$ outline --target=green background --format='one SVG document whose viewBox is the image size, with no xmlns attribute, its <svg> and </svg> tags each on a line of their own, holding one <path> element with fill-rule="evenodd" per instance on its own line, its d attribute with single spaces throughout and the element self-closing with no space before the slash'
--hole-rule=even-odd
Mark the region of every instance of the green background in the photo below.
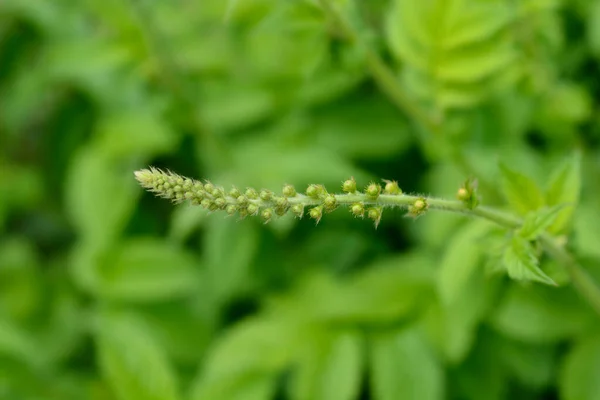
<svg viewBox="0 0 600 400">
<path fill-rule="evenodd" d="M 574 153 L 581 154 L 581 199 L 564 239 L 591 272 L 600 271 L 600 0 L 331 0 L 342 19 L 341 25 L 312 0 L 1 0 L 0 5 L 0 399 L 187 400 L 391 400 L 600 399 L 600 319 L 575 292 L 560 267 L 543 257 L 542 266 L 562 287 L 518 283 L 493 270 L 497 234 L 488 223 L 434 211 L 413 221 L 398 210 L 385 210 L 379 229 L 343 210 L 324 216 L 319 225 L 287 216 L 265 225 L 257 218 L 239 220 L 186 205 L 174 206 L 141 190 L 132 171 L 152 165 L 223 185 L 278 190 L 287 182 L 302 191 L 309 183 L 321 183 L 334 192 L 351 175 L 362 185 L 384 178 L 397 180 L 404 191 L 452 198 L 466 177 L 478 177 L 483 203 L 502 207 L 507 203 L 500 194 L 499 161 L 531 177 L 543 188 L 553 170 Z"/>
</svg>

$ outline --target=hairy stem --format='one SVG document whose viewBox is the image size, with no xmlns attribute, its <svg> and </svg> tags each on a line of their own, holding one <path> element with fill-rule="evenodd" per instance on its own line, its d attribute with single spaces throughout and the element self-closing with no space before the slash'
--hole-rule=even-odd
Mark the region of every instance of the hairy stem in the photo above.
<svg viewBox="0 0 600 400">
<path fill-rule="evenodd" d="M 378 226 L 385 208 L 403 208 L 408 210 L 408 215 L 416 217 L 431 209 L 457 213 L 487 220 L 509 230 L 518 229 L 524 221 L 511 214 L 494 208 L 477 205 L 475 190 L 471 185 L 466 185 L 458 191 L 457 195 L 460 200 L 450 200 L 414 195 L 403 194 L 395 181 L 387 181 L 384 187 L 376 183 L 370 183 L 363 192 L 357 190 L 356 181 L 352 178 L 342 184 L 343 194 L 329 193 L 323 185 L 309 185 L 305 194 L 298 193 L 292 185 L 284 185 L 281 195 L 265 190 L 247 189 L 243 192 L 234 187 L 228 191 L 209 182 L 202 182 L 172 173 L 152 168 L 135 172 L 135 177 L 141 185 L 159 196 L 178 203 L 188 201 L 212 211 L 222 210 L 231 215 L 237 214 L 241 217 L 259 215 L 265 222 L 269 222 L 276 214 L 280 216 L 291 213 L 301 218 L 305 213 L 305 207 L 309 217 L 319 222 L 324 214 L 331 212 L 345 205 L 355 217 L 369 217 Z M 539 239 L 546 252 L 564 266 L 572 279 L 575 288 L 586 301 L 600 314 L 600 290 L 593 280 L 568 251 L 557 243 L 549 234 L 545 233 Z"/>
</svg>

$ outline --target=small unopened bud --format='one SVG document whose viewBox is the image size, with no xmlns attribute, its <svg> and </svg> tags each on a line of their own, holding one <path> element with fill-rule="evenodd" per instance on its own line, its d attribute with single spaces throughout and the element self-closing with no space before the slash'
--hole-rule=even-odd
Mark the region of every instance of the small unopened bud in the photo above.
<svg viewBox="0 0 600 400">
<path fill-rule="evenodd" d="M 212 203 L 212 201 L 208 199 L 203 199 L 200 204 L 203 208 L 208 209 L 209 209 Z"/>
<path fill-rule="evenodd" d="M 235 187 L 233 187 L 229 192 L 229 196 L 230 196 L 236 199 L 241 195 L 241 193 L 239 189 Z"/>
<path fill-rule="evenodd" d="M 248 202 L 247 196 L 241 195 L 236 199 L 238 205 L 243 206 L 245 206 Z"/>
<path fill-rule="evenodd" d="M 417 217 L 423 214 L 427 211 L 428 205 L 426 201 L 426 199 L 422 198 L 415 200 L 415 201 L 412 205 L 408 207 L 408 216 L 413 217 Z"/>
<path fill-rule="evenodd" d="M 470 209 L 476 208 L 479 204 L 480 199 L 477 192 L 478 183 L 476 179 L 470 178 L 465 181 L 462 187 L 458 190 L 456 195 L 457 199 L 461 201 Z"/>
<path fill-rule="evenodd" d="M 272 197 L 272 192 L 268 190 L 262 190 L 259 195 L 260 199 L 264 201 L 270 201 Z"/>
<path fill-rule="evenodd" d="M 353 176 L 351 178 L 343 182 L 342 187 L 343 192 L 348 193 L 355 193 L 357 188 L 357 185 L 355 180 Z"/>
<path fill-rule="evenodd" d="M 363 204 L 361 203 L 355 203 L 351 205 L 350 210 L 352 214 L 356 217 L 364 217 L 365 209 Z"/>
<path fill-rule="evenodd" d="M 273 215 L 273 210 L 269 208 L 265 209 L 261 212 L 261 217 L 265 223 L 267 223 L 272 219 Z"/>
<path fill-rule="evenodd" d="M 318 224 L 322 217 L 323 213 L 323 206 L 317 206 L 310 209 L 309 214 L 310 218 L 315 219 L 317 224 Z"/>
<path fill-rule="evenodd" d="M 258 193 L 255 189 L 251 188 L 247 188 L 245 194 L 248 199 L 257 199 L 258 197 Z"/>
<path fill-rule="evenodd" d="M 249 203 L 246 209 L 249 215 L 254 215 L 258 212 L 259 208 L 256 204 L 251 203 L 250 205 Z"/>
<path fill-rule="evenodd" d="M 381 192 L 381 187 L 379 184 L 375 183 L 371 183 L 365 188 L 365 193 L 369 198 L 373 199 L 377 199 Z"/>
<path fill-rule="evenodd" d="M 415 201 L 413 205 L 416 211 L 423 211 L 427 208 L 427 204 L 425 199 L 419 199 Z"/>
<path fill-rule="evenodd" d="M 229 204 L 226 208 L 226 213 L 229 215 L 234 215 L 237 211 L 237 206 L 233 205 L 234 204 Z"/>
<path fill-rule="evenodd" d="M 209 193 L 213 193 L 212 192 L 214 189 L 215 188 L 213 184 L 209 182 L 207 182 L 204 186 L 204 190 Z"/>
<path fill-rule="evenodd" d="M 325 211 L 330 212 L 334 211 L 337 207 L 337 201 L 335 195 L 329 194 L 325 197 L 323 203 L 325 210 Z"/>
<path fill-rule="evenodd" d="M 274 199 L 276 205 L 275 209 L 275 213 L 280 216 L 283 216 L 287 211 L 289 207 L 289 202 L 287 198 L 285 197 L 278 197 Z"/>
<path fill-rule="evenodd" d="M 325 191 L 324 187 L 321 185 L 310 184 L 312 185 L 309 185 L 306 191 L 307 196 L 317 199 L 322 195 Z"/>
<path fill-rule="evenodd" d="M 393 195 L 397 195 L 402 194 L 402 191 L 396 181 L 391 181 L 385 180 L 386 183 L 384 191 L 387 194 Z"/>
<path fill-rule="evenodd" d="M 459 189 L 458 190 L 456 196 L 458 200 L 464 201 L 468 201 L 470 197 L 468 190 L 463 187 Z"/>
<path fill-rule="evenodd" d="M 284 186 L 282 192 L 285 197 L 292 197 L 296 196 L 297 193 L 294 187 L 294 186 L 287 184 L 285 185 Z"/>
<path fill-rule="evenodd" d="M 224 209 L 227 204 L 226 200 L 224 198 L 220 197 L 216 199 L 215 198 L 214 203 L 218 209 Z"/>
<path fill-rule="evenodd" d="M 291 210 L 294 215 L 299 218 L 302 218 L 304 213 L 304 206 L 301 204 L 296 204 L 292 206 Z"/>
<path fill-rule="evenodd" d="M 382 207 L 370 207 L 367 213 L 368 217 L 368 218 L 374 221 L 374 225 L 376 229 L 377 228 L 380 222 L 382 215 Z"/>
</svg>

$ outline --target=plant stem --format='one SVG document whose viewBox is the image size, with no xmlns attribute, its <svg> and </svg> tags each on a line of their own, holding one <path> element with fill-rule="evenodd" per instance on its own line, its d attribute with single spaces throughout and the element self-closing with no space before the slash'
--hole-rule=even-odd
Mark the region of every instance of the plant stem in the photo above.
<svg viewBox="0 0 600 400">
<path fill-rule="evenodd" d="M 482 206 L 471 208 L 462 201 L 403 194 L 379 194 L 381 189 L 375 190 L 375 196 L 357 191 L 355 181 L 351 193 L 339 194 L 329 194 L 322 185 L 311 185 L 316 195 L 312 196 L 297 193 L 293 187 L 288 192 L 294 195 L 278 196 L 270 192 L 264 196 L 254 189 L 248 188 L 245 196 L 237 188 L 227 193 L 224 189 L 209 182 L 205 184 L 199 181 L 156 169 L 151 168 L 135 172 L 135 177 L 141 185 L 159 196 L 179 203 L 188 200 L 195 204 L 200 204 L 212 211 L 225 210 L 232 215 L 238 211 L 247 215 L 256 215 L 265 210 L 282 211 L 277 215 L 283 215 L 296 206 L 300 206 L 301 211 L 295 215 L 302 216 L 304 207 L 313 207 L 311 211 L 318 208 L 330 212 L 341 206 L 348 206 L 354 214 L 353 208 L 358 205 L 360 216 L 364 215 L 364 205 L 379 209 L 376 214 L 377 218 L 372 218 L 378 223 L 383 208 L 404 208 L 414 215 L 418 215 L 427 210 L 439 210 L 458 213 L 487 220 L 509 230 L 518 229 L 523 223 L 521 219 L 513 215 L 494 208 Z M 568 272 L 577 291 L 586 299 L 596 312 L 600 315 L 600 290 L 588 273 L 580 266 L 568 251 L 556 243 L 550 235 L 546 233 L 540 236 L 540 240 L 546 252 L 564 266 Z M 269 211 L 267 222 L 272 217 Z M 319 211 L 317 221 L 322 217 Z"/>
<path fill-rule="evenodd" d="M 584 268 L 580 266 L 572 255 L 561 246 L 557 244 L 553 238 L 547 234 L 543 234 L 540 238 L 540 242 L 548 254 L 564 266 L 572 281 L 576 289 L 588 302 L 599 315 L 600 313 L 600 291 L 594 280 Z"/>
</svg>

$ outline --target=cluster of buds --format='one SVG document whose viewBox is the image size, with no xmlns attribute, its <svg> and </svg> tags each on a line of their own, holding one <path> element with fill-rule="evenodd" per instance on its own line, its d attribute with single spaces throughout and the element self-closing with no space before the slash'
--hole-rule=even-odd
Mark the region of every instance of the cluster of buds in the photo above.
<svg viewBox="0 0 600 400">
<path fill-rule="evenodd" d="M 408 215 L 415 216 L 423 214 L 428 208 L 427 199 L 404 195 L 396 181 L 384 181 L 384 186 L 374 182 L 369 183 L 362 192 L 358 190 L 356 180 L 352 177 L 342 183 L 342 194 L 329 193 L 322 184 L 310 184 L 304 193 L 298 193 L 293 185 L 284 185 L 280 195 L 265 189 L 259 191 L 253 188 L 242 190 L 235 187 L 227 190 L 208 181 L 203 182 L 181 176 L 171 172 L 150 168 L 135 172 L 135 176 L 141 186 L 161 197 L 177 203 L 188 201 L 195 205 L 199 205 L 211 212 L 222 210 L 229 215 L 237 215 L 242 218 L 249 216 L 258 216 L 266 223 L 276 217 L 290 213 L 301 219 L 305 214 L 318 223 L 324 214 L 333 212 L 341 206 L 346 206 L 354 217 L 371 219 L 377 227 L 381 220 L 384 207 L 404 207 L 408 209 Z"/>
</svg>

